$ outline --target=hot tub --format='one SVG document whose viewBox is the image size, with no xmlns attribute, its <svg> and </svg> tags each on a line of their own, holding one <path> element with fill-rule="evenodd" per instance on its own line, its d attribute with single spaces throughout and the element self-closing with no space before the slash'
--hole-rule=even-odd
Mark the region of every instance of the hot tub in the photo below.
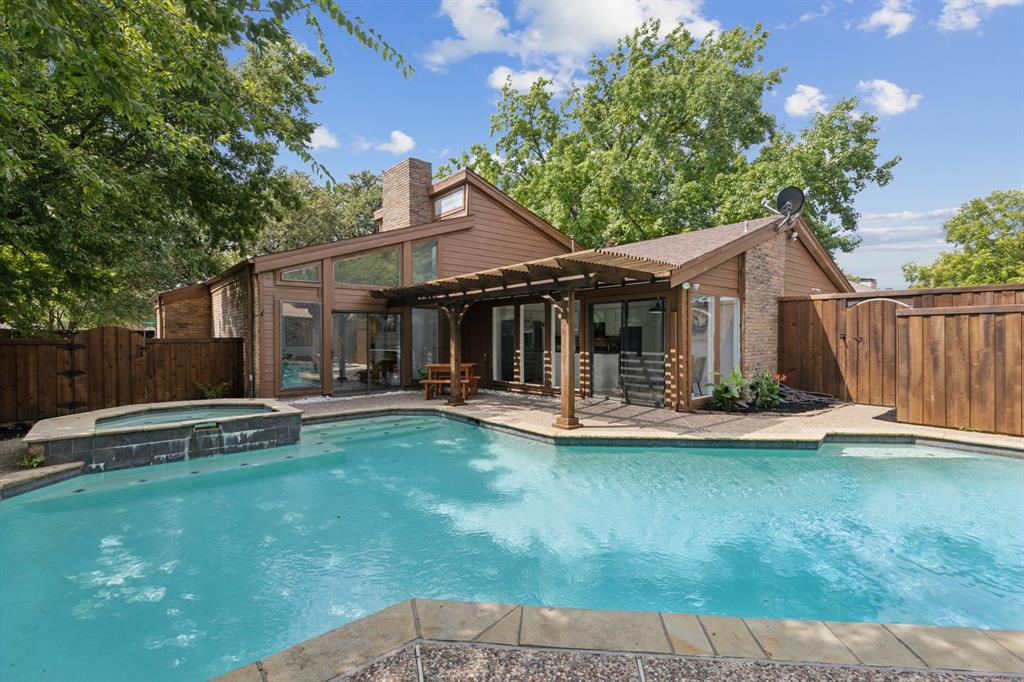
<svg viewBox="0 0 1024 682">
<path fill-rule="evenodd" d="M 103 471 L 290 444 L 299 441 L 301 410 L 273 400 L 223 400 L 171 402 L 117 407 L 43 420 L 37 423 L 24 439 L 33 454 L 43 454 L 47 464 L 82 461 L 90 471 Z"/>
</svg>

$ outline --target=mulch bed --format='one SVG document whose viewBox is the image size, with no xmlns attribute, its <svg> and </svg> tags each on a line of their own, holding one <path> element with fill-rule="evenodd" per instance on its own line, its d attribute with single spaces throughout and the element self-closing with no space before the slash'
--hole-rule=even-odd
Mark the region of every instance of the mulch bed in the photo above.
<svg viewBox="0 0 1024 682">
<path fill-rule="evenodd" d="M 783 385 L 782 394 L 783 402 L 775 407 L 764 409 L 758 408 L 751 404 L 738 407 L 729 414 L 796 414 L 819 411 L 833 407 L 840 403 L 828 396 L 802 391 Z M 720 413 L 726 412 L 708 406 L 704 411 Z"/>
</svg>

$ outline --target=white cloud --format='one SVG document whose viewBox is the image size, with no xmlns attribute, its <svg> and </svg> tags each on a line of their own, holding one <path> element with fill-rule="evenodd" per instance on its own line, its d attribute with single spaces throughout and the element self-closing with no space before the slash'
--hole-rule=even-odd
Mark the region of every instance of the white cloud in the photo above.
<svg viewBox="0 0 1024 682">
<path fill-rule="evenodd" d="M 719 23 L 701 15 L 702 0 L 619 0 L 613 3 L 602 0 L 576 0 L 572 2 L 552 2 L 548 0 L 519 0 L 515 9 L 516 28 L 501 11 L 495 0 L 442 0 L 440 13 L 450 18 L 456 35 L 435 41 L 425 58 L 426 67 L 439 72 L 450 64 L 477 54 L 503 54 L 520 59 L 521 68 L 505 67 L 521 82 L 533 72 L 552 74 L 557 82 L 567 83 L 592 52 L 610 47 L 619 39 L 647 20 L 659 19 L 664 33 L 682 23 L 697 39 L 720 29 Z M 494 72 L 488 82 L 493 84 Z"/>
<path fill-rule="evenodd" d="M 514 47 L 514 42 L 506 33 L 509 23 L 498 7 L 496 0 L 442 0 L 440 12 L 449 17 L 458 35 L 457 39 L 450 37 L 434 41 L 425 61 L 427 68 L 434 70 L 442 70 L 446 65 L 479 53 L 510 50 Z"/>
<path fill-rule="evenodd" d="M 410 151 L 415 147 L 415 141 L 412 137 L 400 130 L 395 130 L 390 133 L 389 142 L 379 144 L 375 145 L 375 149 L 397 155 L 401 155 Z"/>
<path fill-rule="evenodd" d="M 885 225 L 883 226 L 862 226 L 858 227 L 857 233 L 865 237 L 866 241 L 888 243 L 894 240 L 901 242 L 914 242 L 942 240 L 944 233 L 941 225 Z"/>
<path fill-rule="evenodd" d="M 835 6 L 830 2 L 826 2 L 821 4 L 820 8 L 817 12 L 813 11 L 806 12 L 798 18 L 798 23 L 806 23 L 815 19 L 824 17 L 830 13 Z"/>
<path fill-rule="evenodd" d="M 786 112 L 792 116 L 799 117 L 806 116 L 815 112 L 825 112 L 824 106 L 826 97 L 819 88 L 802 84 L 796 86 L 795 93 L 786 98 L 784 107 Z"/>
<path fill-rule="evenodd" d="M 883 0 L 879 8 L 860 24 L 861 30 L 873 30 L 881 28 L 885 28 L 887 37 L 897 36 L 907 31 L 913 23 L 915 16 L 909 9 L 909 4 L 901 0 Z"/>
<path fill-rule="evenodd" d="M 867 93 L 866 101 L 873 106 L 879 114 L 888 115 L 897 115 L 916 108 L 920 102 L 923 96 L 919 94 L 910 94 L 909 91 L 891 82 L 881 79 L 875 79 L 867 81 L 860 81 L 858 85 L 859 89 Z"/>
<path fill-rule="evenodd" d="M 557 75 L 543 69 L 527 69 L 516 71 L 504 64 L 495 68 L 488 77 L 488 83 L 492 88 L 500 90 L 510 77 L 512 87 L 519 92 L 528 90 L 537 79 L 543 78 L 553 82 L 547 88 L 555 93 L 564 90 L 568 83 L 564 73 Z"/>
<path fill-rule="evenodd" d="M 937 218 L 948 218 L 958 213 L 959 208 L 941 208 L 932 210 L 918 211 L 911 211 L 907 210 L 894 212 L 872 213 L 865 213 L 860 216 L 860 221 L 882 221 L 905 220 L 917 220 Z"/>
<path fill-rule="evenodd" d="M 938 24 L 939 29 L 943 31 L 971 30 L 977 28 L 982 20 L 988 16 L 994 9 L 1001 7 L 1024 5 L 1024 0 L 945 0 Z"/>
<path fill-rule="evenodd" d="M 338 147 L 338 138 L 324 126 L 321 125 L 316 127 L 310 137 L 309 145 L 310 149 L 315 150 Z"/>
<path fill-rule="evenodd" d="M 389 141 L 385 142 L 375 142 L 360 136 L 356 136 L 354 146 L 357 151 L 361 151 L 374 150 L 399 155 L 409 152 L 415 147 L 415 140 L 411 136 L 400 130 L 395 130 L 390 133 Z"/>
</svg>

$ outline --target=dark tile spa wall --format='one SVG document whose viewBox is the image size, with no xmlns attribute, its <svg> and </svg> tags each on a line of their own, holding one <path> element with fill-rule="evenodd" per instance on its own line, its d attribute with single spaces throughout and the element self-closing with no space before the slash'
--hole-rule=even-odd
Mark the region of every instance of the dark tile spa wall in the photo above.
<svg viewBox="0 0 1024 682">
<path fill-rule="evenodd" d="M 33 447 L 41 448 L 47 464 L 83 461 L 88 471 L 104 471 L 176 461 L 193 458 L 268 448 L 297 442 L 300 438 L 301 414 L 271 414 L 221 422 L 209 427 L 194 425 L 176 426 L 160 429 L 111 434 L 98 433 L 92 436 L 45 442 Z"/>
</svg>

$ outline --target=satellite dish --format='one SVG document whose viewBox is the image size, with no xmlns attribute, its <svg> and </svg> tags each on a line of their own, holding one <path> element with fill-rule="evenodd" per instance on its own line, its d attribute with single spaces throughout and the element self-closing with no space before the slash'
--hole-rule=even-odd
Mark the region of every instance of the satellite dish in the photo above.
<svg viewBox="0 0 1024 682">
<path fill-rule="evenodd" d="M 794 186 L 789 186 L 780 191 L 776 198 L 776 206 L 777 210 L 788 218 L 800 213 L 804 204 L 804 192 L 800 189 Z"/>
</svg>

